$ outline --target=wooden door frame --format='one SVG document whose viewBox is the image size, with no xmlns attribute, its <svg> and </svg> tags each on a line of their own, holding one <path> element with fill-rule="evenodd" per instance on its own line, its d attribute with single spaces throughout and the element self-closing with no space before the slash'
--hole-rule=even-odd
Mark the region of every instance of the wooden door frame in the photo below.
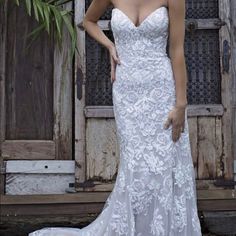
<svg viewBox="0 0 236 236">
<path fill-rule="evenodd" d="M 0 28 L 0 32 L 3 32 L 0 36 L 1 43 L 0 46 L 0 56 L 1 54 L 0 61 L 0 157 L 2 156 L 1 144 L 5 138 L 5 70 L 6 56 L 5 58 L 6 52 L 6 37 L 7 31 L 6 27 L 7 23 L 7 0 L 2 3 L 2 7 L 0 9 L 0 22 L 1 20 Z M 3 158 L 0 158 L 0 195 L 4 193 L 4 176 L 2 173 L 4 169 L 4 163 Z"/>
<path fill-rule="evenodd" d="M 75 76 L 74 80 L 75 92 L 74 102 L 75 106 L 75 137 L 74 141 L 75 153 L 75 188 L 79 191 L 81 190 L 80 186 L 86 181 L 86 119 L 90 117 L 109 117 L 114 118 L 113 107 L 111 106 L 86 106 L 85 101 L 85 94 L 86 72 L 86 33 L 82 26 L 82 22 L 85 12 L 85 0 L 75 0 L 75 23 L 78 27 L 77 31 L 78 41 L 78 46 L 79 52 L 75 60 Z M 109 20 L 99 20 L 98 23 L 102 30 L 110 30 Z M 101 183 L 100 188 L 106 191 L 112 188 L 102 184 Z"/>
<path fill-rule="evenodd" d="M 231 54 L 231 68 L 232 88 L 232 129 L 233 134 L 232 136 L 233 144 L 233 148 L 234 168 L 234 172 L 235 176 L 234 180 L 236 181 L 236 36 L 235 32 L 236 24 L 236 1 L 230 1 L 231 6 L 230 4 L 231 28 L 231 49 L 232 47 Z"/>
<path fill-rule="evenodd" d="M 77 190 L 77 184 L 85 181 L 86 177 L 86 148 L 85 125 L 86 123 L 84 114 L 85 100 L 85 90 L 86 68 L 86 62 L 85 39 L 85 32 L 82 28 L 78 28 L 77 33 L 78 43 L 77 48 L 78 46 L 78 54 L 75 60 L 75 71 L 74 75 L 75 75 L 74 81 L 75 91 L 74 101 L 75 109 L 75 137 L 74 141 L 75 155 L 75 187 Z M 75 0 L 75 24 L 78 25 L 82 22 L 85 12 L 85 0 Z"/>
<path fill-rule="evenodd" d="M 234 176 L 233 169 L 234 162 L 233 151 L 233 140 L 232 129 L 233 125 L 232 106 L 231 102 L 234 91 L 232 90 L 232 86 L 231 81 L 232 83 L 234 73 L 233 72 L 235 65 L 232 64 L 233 60 L 232 57 L 228 58 L 228 62 L 230 66 L 229 71 L 225 71 L 223 63 L 224 55 L 224 42 L 227 41 L 229 46 L 231 46 L 231 32 L 230 30 L 232 26 L 230 21 L 231 17 L 230 12 L 230 6 L 231 8 L 230 0 L 219 0 L 219 16 L 222 21 L 227 23 L 221 27 L 219 31 L 220 52 L 221 64 L 221 92 L 222 104 L 224 108 L 224 113 L 222 117 L 222 142 L 223 140 L 222 160 L 224 164 L 224 169 L 228 169 L 224 176 L 224 180 L 233 180 Z"/>
</svg>

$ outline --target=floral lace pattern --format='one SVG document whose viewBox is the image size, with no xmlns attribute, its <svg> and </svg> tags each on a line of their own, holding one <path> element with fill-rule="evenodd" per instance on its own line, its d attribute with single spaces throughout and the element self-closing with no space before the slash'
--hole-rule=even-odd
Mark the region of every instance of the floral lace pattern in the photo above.
<svg viewBox="0 0 236 236">
<path fill-rule="evenodd" d="M 185 114 L 185 129 L 180 138 L 175 144 L 172 140 L 171 127 L 165 130 L 163 126 L 168 114 L 175 102 L 175 85 L 171 62 L 166 53 L 169 23 L 168 8 L 163 6 L 152 12 L 139 26 L 135 26 L 126 14 L 115 7 L 112 12 L 111 25 L 117 50 L 121 63 L 116 69 L 116 79 L 112 86 L 113 106 L 117 129 L 117 136 L 120 148 L 120 162 L 116 181 L 113 190 L 109 196 L 100 215 L 90 224 L 82 229 L 64 228 L 48 228 L 33 232 L 29 236 L 70 236 L 74 235 L 81 236 L 188 236 L 201 236 L 201 229 L 197 211 L 194 167 L 192 161 L 187 118 Z"/>
</svg>

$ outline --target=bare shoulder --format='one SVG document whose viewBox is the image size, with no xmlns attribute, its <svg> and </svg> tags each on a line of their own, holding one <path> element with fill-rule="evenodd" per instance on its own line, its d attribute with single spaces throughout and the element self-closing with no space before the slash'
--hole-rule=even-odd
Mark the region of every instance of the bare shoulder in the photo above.
<svg viewBox="0 0 236 236">
<path fill-rule="evenodd" d="M 84 19 L 87 20 L 95 22 L 101 17 L 109 6 L 112 5 L 112 0 L 93 0 L 90 5 L 86 12 Z"/>
</svg>

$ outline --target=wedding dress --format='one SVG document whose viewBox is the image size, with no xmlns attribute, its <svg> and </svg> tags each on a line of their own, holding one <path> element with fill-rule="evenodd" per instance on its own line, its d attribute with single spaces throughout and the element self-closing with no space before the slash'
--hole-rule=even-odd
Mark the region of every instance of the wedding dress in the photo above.
<svg viewBox="0 0 236 236">
<path fill-rule="evenodd" d="M 105 203 L 102 211 L 94 221 L 82 229 L 77 228 L 59 227 L 46 228 L 30 233 L 29 236 L 201 236 L 201 230 L 197 210 L 195 182 L 195 174 L 191 154 L 187 116 L 185 111 L 185 129 L 178 141 L 173 143 L 171 136 L 171 126 L 167 129 L 162 128 L 167 117 L 168 113 L 175 104 L 175 84 L 170 59 L 166 53 L 169 23 L 168 10 L 167 6 L 161 6 L 146 17 L 139 26 L 136 26 L 124 12 L 117 8 L 112 9 L 111 26 L 121 64 L 116 67 L 116 79 L 112 84 L 113 105 L 117 131 L 117 136 L 120 147 L 120 161 L 116 180 L 113 190 Z"/>
</svg>

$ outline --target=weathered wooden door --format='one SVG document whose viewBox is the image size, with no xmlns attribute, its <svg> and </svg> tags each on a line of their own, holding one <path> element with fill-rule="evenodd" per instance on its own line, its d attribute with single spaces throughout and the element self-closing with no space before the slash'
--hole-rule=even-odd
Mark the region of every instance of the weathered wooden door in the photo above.
<svg viewBox="0 0 236 236">
<path fill-rule="evenodd" d="M 196 0 L 198 1 L 187 0 L 186 25 L 186 56 L 188 71 L 188 96 L 189 108 L 188 115 L 189 119 L 192 151 L 198 185 L 198 189 L 210 189 L 220 187 L 218 183 L 222 182 L 222 187 L 227 184 L 226 180 L 233 180 L 233 164 L 232 141 L 231 131 L 232 125 L 232 112 L 230 103 L 232 92 L 230 82 L 232 74 L 230 68 L 230 50 L 229 13 L 230 1 L 214 0 Z"/>
<path fill-rule="evenodd" d="M 29 184 L 33 189 L 35 184 L 42 185 L 46 179 L 41 178 L 41 183 L 36 182 L 40 179 L 37 174 L 63 173 L 64 166 L 73 170 L 72 163 L 67 162 L 63 164 L 58 160 L 72 160 L 72 94 L 72 64 L 69 57 L 69 52 L 70 42 L 69 37 L 65 34 L 64 50 L 60 53 L 53 39 L 48 36 L 46 32 L 37 39 L 27 51 L 30 41 L 26 36 L 37 26 L 37 22 L 26 14 L 26 10 L 22 3 L 19 8 L 13 1 L 4 1 L 1 6 L 0 12 L 1 20 L 1 46 L 0 50 L 1 58 L 0 64 L 1 68 L 0 73 L 0 93 L 1 97 L 0 110 L 0 120 L 1 128 L 0 132 L 1 168 L 2 179 L 1 184 L 2 192 L 9 194 L 44 193 L 43 188 L 37 191 L 31 190 Z M 26 174 L 33 174 L 30 176 L 26 179 Z M 51 187 L 44 185 L 49 191 Z M 6 174 L 6 180 L 2 178 Z"/>
<path fill-rule="evenodd" d="M 76 189 L 87 186 L 88 189 L 98 190 L 107 189 L 111 190 L 107 184 L 114 181 L 117 170 L 119 152 L 116 137 L 116 131 L 112 106 L 110 75 L 109 55 L 107 50 L 100 45 L 82 29 L 78 31 L 79 53 L 76 64 L 77 71 L 76 74 L 75 105 L 75 149 L 76 171 Z M 76 13 L 76 24 L 80 23 L 83 19 L 84 13 L 88 7 L 91 1 L 83 1 L 76 1 L 75 9 Z M 100 19 L 99 24 L 103 29 L 105 34 L 112 39 L 112 34 L 109 28 L 110 11 L 108 12 Z"/>
<path fill-rule="evenodd" d="M 190 138 L 192 150 L 192 154 L 199 189 L 203 188 L 208 189 L 218 187 L 214 184 L 217 178 L 222 180 L 233 179 L 233 156 L 231 150 L 232 145 L 231 128 L 231 114 L 230 99 L 231 95 L 230 84 L 230 59 L 229 55 L 230 39 L 228 29 L 229 13 L 229 1 L 221 0 L 186 0 L 186 35 L 185 50 L 188 75 L 188 119 L 190 130 Z M 78 31 L 80 54 L 76 61 L 75 96 L 75 148 L 76 170 L 76 190 L 111 190 L 115 177 L 118 163 L 119 150 L 116 140 L 116 132 L 113 114 L 112 105 L 109 56 L 107 50 L 97 43 L 80 27 Z M 75 9 L 76 13 L 76 24 L 81 23 L 85 12 L 91 2 L 90 0 L 76 1 Z M 101 18 L 98 23 L 108 37 L 112 40 L 112 35 L 109 23 L 112 11 L 108 10 Z"/>
</svg>

